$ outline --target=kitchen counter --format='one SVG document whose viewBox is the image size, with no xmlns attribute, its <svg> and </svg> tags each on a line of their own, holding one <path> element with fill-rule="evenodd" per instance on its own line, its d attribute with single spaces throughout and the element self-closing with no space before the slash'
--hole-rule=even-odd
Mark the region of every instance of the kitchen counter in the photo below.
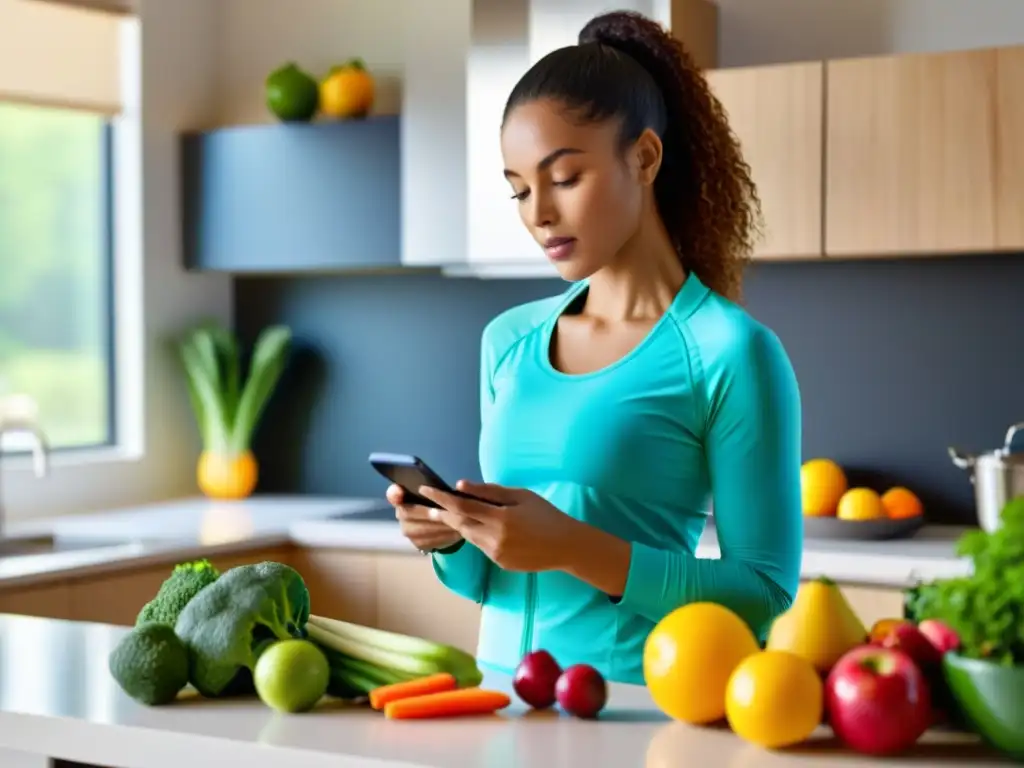
<svg viewBox="0 0 1024 768">
<path fill-rule="evenodd" d="M 554 711 L 530 714 L 518 703 L 496 717 L 424 722 L 390 722 L 370 710 L 325 701 L 313 712 L 295 715 L 276 714 L 254 699 L 228 701 L 187 698 L 165 707 L 147 708 L 126 697 L 107 672 L 107 657 L 126 628 L 24 617 L 0 616 L 0 748 L 37 756 L 119 768 L 220 768 L 237 762 L 251 768 L 529 768 L 680 768 L 686 766 L 785 768 L 792 766 L 859 768 L 945 763 L 969 767 L 1006 764 L 966 734 L 930 732 L 912 755 L 893 759 L 861 758 L 837 746 L 824 727 L 811 743 L 790 752 L 768 753 L 744 742 L 723 727 L 697 728 L 670 722 L 655 709 L 643 687 L 611 685 L 609 705 L 597 721 L 580 721 Z M 503 676 L 488 676 L 483 685 L 510 692 L 510 681 Z"/>
<path fill-rule="evenodd" d="M 413 552 L 383 500 L 304 496 L 257 496 L 243 501 L 223 502 L 198 497 L 175 500 L 105 513 L 69 516 L 10 525 L 11 536 L 54 536 L 62 544 L 55 552 L 23 557 L 0 557 L 0 588 L 83 572 L 115 570 L 129 563 L 135 565 L 288 544 L 325 548 Z M 967 529 L 927 525 L 912 539 L 876 542 L 806 540 L 802 571 L 804 578 L 825 574 L 842 583 L 902 588 L 922 580 L 958 575 L 968 571 L 968 563 L 955 557 L 955 541 Z M 720 551 L 713 523 L 709 525 L 696 553 L 700 557 L 719 558 Z"/>
</svg>

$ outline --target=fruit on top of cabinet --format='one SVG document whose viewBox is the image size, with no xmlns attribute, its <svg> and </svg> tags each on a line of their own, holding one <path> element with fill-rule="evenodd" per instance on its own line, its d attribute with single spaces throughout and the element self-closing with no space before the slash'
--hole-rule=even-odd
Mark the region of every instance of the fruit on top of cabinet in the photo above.
<svg viewBox="0 0 1024 768">
<path fill-rule="evenodd" d="M 316 79 L 293 62 L 287 62 L 270 73 L 265 80 L 265 97 L 267 108 L 275 117 L 284 122 L 309 122 L 316 115 L 319 105 L 319 89 Z"/>
<path fill-rule="evenodd" d="M 722 719 L 726 713 L 726 690 L 729 678 L 742 660 L 760 650 L 758 641 L 748 624 L 733 611 L 717 603 L 701 602 L 688 604 L 676 609 L 661 620 L 649 634 L 644 646 L 643 665 L 645 682 L 656 706 L 669 717 L 692 724 L 706 724 Z"/>
<path fill-rule="evenodd" d="M 324 116 L 335 119 L 365 118 L 369 113 L 375 101 L 375 80 L 360 58 L 353 58 L 343 64 L 333 67 L 320 83 L 320 108 Z"/>
<path fill-rule="evenodd" d="M 766 649 L 789 651 L 808 660 L 823 675 L 829 672 L 838 659 L 853 648 L 867 642 L 868 631 L 846 599 L 838 585 L 824 576 L 801 584 L 792 605 L 772 623 L 766 645 Z"/>
</svg>

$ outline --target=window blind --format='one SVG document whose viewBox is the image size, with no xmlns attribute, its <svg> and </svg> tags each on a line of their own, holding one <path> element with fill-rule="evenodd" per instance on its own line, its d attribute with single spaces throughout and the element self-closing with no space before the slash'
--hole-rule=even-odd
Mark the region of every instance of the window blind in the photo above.
<svg viewBox="0 0 1024 768">
<path fill-rule="evenodd" d="M 120 80 L 120 24 L 125 15 L 132 13 L 134 0 L 0 0 L 0 100 L 40 105 L 79 109 L 110 115 L 119 113 L 122 106 Z"/>
</svg>

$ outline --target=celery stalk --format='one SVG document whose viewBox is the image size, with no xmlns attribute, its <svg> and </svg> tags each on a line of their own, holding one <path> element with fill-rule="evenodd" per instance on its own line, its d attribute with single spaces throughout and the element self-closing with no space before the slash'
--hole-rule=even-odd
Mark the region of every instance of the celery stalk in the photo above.
<svg viewBox="0 0 1024 768">
<path fill-rule="evenodd" d="M 309 637 L 319 644 L 345 655 L 382 667 L 419 676 L 425 676 L 446 670 L 436 662 L 420 657 L 398 653 L 376 647 L 364 645 L 349 638 L 334 634 L 314 624 L 306 624 Z"/>
<path fill-rule="evenodd" d="M 311 615 L 308 622 L 325 630 L 368 646 L 372 646 L 403 654 L 418 656 L 447 665 L 476 667 L 476 661 L 473 656 L 457 648 L 425 639 L 328 618 L 317 615 Z"/>
</svg>

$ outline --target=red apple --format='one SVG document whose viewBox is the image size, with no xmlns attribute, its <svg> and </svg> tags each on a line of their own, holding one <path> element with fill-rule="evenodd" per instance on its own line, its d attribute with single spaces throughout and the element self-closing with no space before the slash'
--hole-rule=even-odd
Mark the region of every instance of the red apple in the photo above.
<svg viewBox="0 0 1024 768">
<path fill-rule="evenodd" d="M 838 738 L 856 751 L 874 755 L 892 754 L 908 748 L 916 742 L 932 722 L 930 690 L 924 675 L 908 654 L 898 650 L 867 645 L 856 647 L 840 658 L 829 674 L 825 689 L 830 725 Z"/>
<path fill-rule="evenodd" d="M 880 643 L 882 647 L 901 651 L 907 655 L 925 671 L 940 664 L 942 657 L 930 640 L 913 623 L 902 623 L 893 627 L 888 634 L 883 637 Z"/>
<path fill-rule="evenodd" d="M 919 631 L 933 646 L 940 655 L 957 650 L 960 645 L 960 639 L 956 631 L 940 620 L 936 619 L 925 619 L 918 624 Z"/>
<path fill-rule="evenodd" d="M 523 702 L 536 709 L 543 709 L 552 706 L 556 700 L 556 686 L 563 670 L 551 654 L 544 650 L 537 650 L 525 655 L 518 665 L 513 678 L 513 689 Z"/>
<path fill-rule="evenodd" d="M 556 687 L 557 700 L 563 709 L 570 714 L 580 718 L 593 719 L 604 707 L 607 701 L 607 688 L 605 680 L 598 671 L 589 665 L 579 664 L 568 667 L 559 678 Z"/>
</svg>

